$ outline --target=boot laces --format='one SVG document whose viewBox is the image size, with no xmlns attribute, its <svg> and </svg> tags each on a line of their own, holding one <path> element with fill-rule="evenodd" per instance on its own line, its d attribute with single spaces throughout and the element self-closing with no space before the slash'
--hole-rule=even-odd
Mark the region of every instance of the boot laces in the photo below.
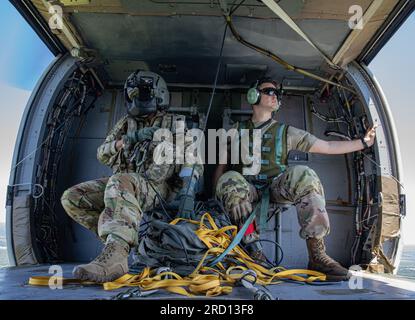
<svg viewBox="0 0 415 320">
<path fill-rule="evenodd" d="M 337 264 L 337 262 L 329 256 L 327 255 L 325 251 L 326 249 L 323 241 L 321 240 L 319 240 L 315 242 L 315 248 L 313 257 L 315 261 L 318 261 L 325 265 Z"/>
<path fill-rule="evenodd" d="M 106 264 L 112 257 L 117 248 L 117 245 L 114 243 L 110 243 L 106 244 L 103 250 L 99 256 L 95 259 L 95 261 L 101 263 Z M 124 248 L 121 248 L 121 250 L 124 250 Z"/>
</svg>

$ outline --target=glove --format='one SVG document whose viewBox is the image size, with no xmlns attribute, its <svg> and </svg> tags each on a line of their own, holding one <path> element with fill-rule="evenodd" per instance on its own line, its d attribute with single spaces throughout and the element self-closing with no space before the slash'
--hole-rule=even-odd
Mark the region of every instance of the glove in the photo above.
<svg viewBox="0 0 415 320">
<path fill-rule="evenodd" d="M 239 226 L 243 225 L 243 224 L 248 217 L 249 215 L 252 211 L 252 206 L 250 202 L 250 201 L 242 199 L 239 203 L 231 207 L 230 211 L 230 215 L 232 220 L 235 225 Z"/>
<path fill-rule="evenodd" d="M 195 219 L 195 214 L 194 210 L 195 204 L 195 194 L 196 182 L 197 182 L 196 178 L 187 177 L 183 177 L 183 187 L 179 192 L 176 198 L 179 204 L 178 209 L 177 217 L 187 219 Z"/>
<path fill-rule="evenodd" d="M 153 138 L 154 133 L 160 128 L 156 126 L 152 126 L 154 127 L 146 127 L 135 131 L 135 132 L 127 134 L 127 138 L 129 139 L 130 143 L 134 145 L 135 144 L 139 142 L 142 142 L 146 140 L 152 140 Z"/>
</svg>

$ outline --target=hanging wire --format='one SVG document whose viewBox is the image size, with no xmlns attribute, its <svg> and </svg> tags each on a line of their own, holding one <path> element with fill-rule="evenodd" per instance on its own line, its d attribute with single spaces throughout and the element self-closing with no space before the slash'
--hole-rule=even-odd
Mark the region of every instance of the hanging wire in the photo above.
<svg viewBox="0 0 415 320">
<path fill-rule="evenodd" d="M 169 214 L 166 209 L 164 205 L 165 204 L 167 205 L 166 201 L 162 198 L 157 189 L 153 185 L 149 179 L 147 175 L 147 174 L 146 170 L 143 170 L 143 175 L 147 182 L 153 190 L 158 198 L 163 211 L 169 219 L 169 220 L 173 220 L 173 219 Z"/>
<path fill-rule="evenodd" d="M 215 78 L 211 96 L 210 98 L 209 105 L 203 125 L 202 130 L 203 134 L 204 133 L 206 129 L 209 116 L 213 102 L 213 100 L 216 90 L 218 78 L 222 61 L 224 44 L 225 42 L 228 25 L 226 23 L 225 28 L 223 34 L 220 51 Z M 192 170 L 190 175 L 191 179 L 193 176 L 196 164 L 192 164 Z M 187 197 L 190 187 L 191 183 L 190 182 L 187 186 L 186 192 L 185 193 L 185 197 Z M 179 212 L 183 211 L 184 201 L 179 208 Z"/>
<path fill-rule="evenodd" d="M 282 248 L 279 243 L 276 242 L 276 241 L 265 239 L 258 239 L 260 240 L 256 240 L 249 243 L 251 244 L 252 243 L 261 242 L 259 243 L 266 242 L 272 243 L 277 246 L 281 253 L 281 256 L 277 263 L 276 264 L 274 260 L 274 263 L 270 262 L 268 258 L 264 255 L 265 258 L 267 263 L 271 265 L 271 266 L 275 268 L 276 267 L 280 266 L 284 258 L 284 253 Z"/>
<path fill-rule="evenodd" d="M 296 72 L 308 77 L 337 87 L 341 87 L 351 92 L 355 93 L 355 91 L 351 88 L 344 86 L 341 84 L 325 78 L 301 68 L 295 66 L 290 64 L 275 54 L 250 42 L 247 41 L 239 35 L 235 28 L 233 24 L 231 15 L 225 15 L 225 18 L 229 26 L 232 33 L 237 40 L 244 45 L 270 58 L 278 63 L 288 70 Z"/>
<path fill-rule="evenodd" d="M 235 8 L 232 8 L 230 12 L 230 16 L 232 16 L 236 10 L 247 0 L 241 0 L 241 2 L 237 5 L 233 7 Z M 234 4 L 236 2 L 235 0 Z"/>
<path fill-rule="evenodd" d="M 44 187 L 41 185 L 37 183 L 19 183 L 21 184 L 17 184 L 9 185 L 9 187 L 24 186 L 30 185 L 31 186 L 38 187 L 40 189 L 40 193 L 38 194 L 33 193 L 32 196 L 35 199 L 37 199 L 43 196 L 44 192 Z"/>
<path fill-rule="evenodd" d="M 14 170 L 20 165 L 27 159 L 35 153 L 46 143 L 50 140 L 51 136 L 49 136 L 44 140 L 43 140 L 39 146 L 32 151 L 22 159 L 15 165 L 11 168 L 10 173 Z M 77 110 L 75 109 L 76 110 L 72 110 L 71 114 L 55 129 L 53 130 L 58 130 L 63 126 L 70 120 L 72 120 L 72 118 Z"/>
<path fill-rule="evenodd" d="M 381 169 L 382 168 L 376 161 L 372 159 L 364 153 L 362 153 L 364 157 L 374 164 L 379 168 Z M 404 189 L 405 189 L 403 184 L 395 177 L 390 173 L 385 173 L 389 176 L 394 180 Z"/>
</svg>

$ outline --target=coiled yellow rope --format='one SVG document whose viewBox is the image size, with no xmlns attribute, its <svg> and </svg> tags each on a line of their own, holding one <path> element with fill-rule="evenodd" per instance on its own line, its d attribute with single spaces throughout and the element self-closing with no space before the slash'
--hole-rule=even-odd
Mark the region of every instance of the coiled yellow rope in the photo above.
<svg viewBox="0 0 415 320">
<path fill-rule="evenodd" d="M 227 226 L 219 229 L 209 213 L 205 213 L 199 221 L 177 218 L 170 223 L 175 225 L 180 221 L 185 221 L 199 226 L 195 233 L 208 249 L 196 268 L 190 275 L 183 277 L 173 272 L 164 272 L 157 274 L 155 269 L 146 268 L 138 275 L 127 274 L 112 282 L 103 283 L 104 290 L 112 290 L 124 287 L 138 287 L 143 291 L 158 289 L 164 289 L 170 292 L 190 297 L 197 295 L 204 295 L 208 297 L 232 293 L 232 287 L 244 276 L 243 272 L 247 270 L 252 270 L 257 274 L 256 283 L 263 285 L 270 285 L 277 284 L 286 279 L 302 282 L 325 281 L 327 276 L 319 272 L 303 269 L 286 270 L 281 267 L 268 269 L 254 262 L 240 246 L 233 248 L 228 255 L 238 262 L 226 269 L 221 262 L 214 267 L 202 266 L 209 255 L 217 256 L 223 253 L 237 233 L 237 226 Z M 54 281 L 62 281 L 63 285 L 69 284 L 96 285 L 96 283 L 73 279 L 54 277 Z M 30 277 L 29 285 L 48 286 L 50 281 L 51 277 Z M 245 276 L 247 278 L 253 280 L 251 275 Z M 231 237 L 225 232 L 231 231 Z M 204 222 L 208 220 L 210 227 Z"/>
</svg>

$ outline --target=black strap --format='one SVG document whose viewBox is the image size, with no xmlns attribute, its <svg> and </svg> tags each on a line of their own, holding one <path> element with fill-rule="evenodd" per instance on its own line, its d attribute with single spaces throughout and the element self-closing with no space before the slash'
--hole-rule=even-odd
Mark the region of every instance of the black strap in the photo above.
<svg viewBox="0 0 415 320">
<path fill-rule="evenodd" d="M 370 148 L 369 147 L 368 145 L 362 136 L 360 139 L 364 147 L 364 149 Z"/>
</svg>

